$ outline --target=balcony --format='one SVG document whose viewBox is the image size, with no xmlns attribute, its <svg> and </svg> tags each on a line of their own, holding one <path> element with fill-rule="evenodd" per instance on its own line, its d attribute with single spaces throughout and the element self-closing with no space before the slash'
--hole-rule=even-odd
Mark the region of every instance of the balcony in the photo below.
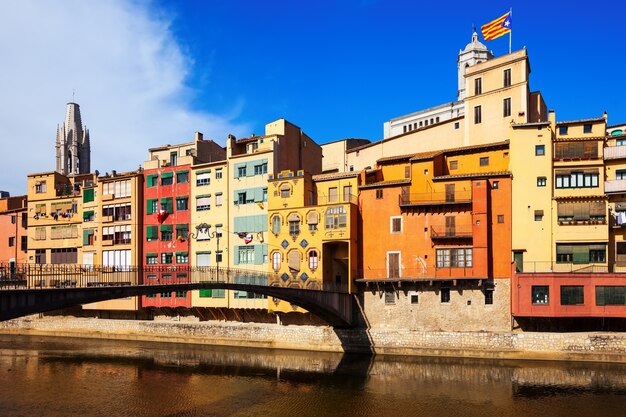
<svg viewBox="0 0 626 417">
<path fill-rule="evenodd" d="M 401 207 L 416 206 L 448 205 L 472 204 L 472 193 L 470 189 L 466 191 L 456 191 L 452 193 L 441 192 L 419 193 L 402 193 L 399 197 L 399 203 Z"/>
<path fill-rule="evenodd" d="M 611 146 L 604 148 L 604 158 L 605 160 L 626 158 L 626 146 Z"/>
<path fill-rule="evenodd" d="M 448 226 L 431 226 L 430 231 L 430 235 L 432 240 L 451 239 L 472 239 L 473 235 L 471 225 L 460 225 L 452 227 Z"/>
<path fill-rule="evenodd" d="M 626 179 L 620 179 L 618 180 L 609 180 L 605 181 L 605 193 L 622 193 L 626 192 Z M 626 146 L 622 147 L 626 149 Z"/>
</svg>

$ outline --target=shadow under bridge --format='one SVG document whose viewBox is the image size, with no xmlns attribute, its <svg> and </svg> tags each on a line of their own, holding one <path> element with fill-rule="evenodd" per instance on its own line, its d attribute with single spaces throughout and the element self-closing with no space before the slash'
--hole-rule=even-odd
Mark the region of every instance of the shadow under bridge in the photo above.
<svg viewBox="0 0 626 417">
<path fill-rule="evenodd" d="M 276 278 L 271 273 L 236 269 L 208 267 L 130 267 L 120 268 L 66 265 L 23 265 L 16 267 L 13 264 L 11 272 L 0 268 L 0 321 L 12 319 L 32 314 L 41 313 L 84 304 L 134 296 L 141 296 L 165 292 L 186 291 L 206 289 L 219 289 L 244 291 L 280 299 L 301 307 L 322 319 L 335 328 L 345 328 L 354 327 L 360 322 L 356 318 L 354 297 L 342 288 L 324 284 L 322 289 L 307 289 L 279 286 Z M 158 271 L 171 273 L 177 279 L 167 280 L 153 280 L 148 278 Z"/>
</svg>

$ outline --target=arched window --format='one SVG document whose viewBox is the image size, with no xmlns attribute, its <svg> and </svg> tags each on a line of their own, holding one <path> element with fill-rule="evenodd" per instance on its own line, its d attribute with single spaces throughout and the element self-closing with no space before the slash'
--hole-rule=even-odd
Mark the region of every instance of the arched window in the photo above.
<svg viewBox="0 0 626 417">
<path fill-rule="evenodd" d="M 272 266 L 274 270 L 274 271 L 278 272 L 280 270 L 281 260 L 281 253 L 277 251 L 276 251 L 272 253 Z"/>
<path fill-rule="evenodd" d="M 284 183 L 280 185 L 280 190 L 281 198 L 289 198 L 291 194 L 291 187 L 288 183 Z"/>
<path fill-rule="evenodd" d="M 295 237 L 299 236 L 300 230 L 300 216 L 295 213 L 291 213 L 288 218 L 289 226 L 289 232 L 290 236 Z"/>
<path fill-rule="evenodd" d="M 277 235 L 280 233 L 281 225 L 281 219 L 279 215 L 276 215 L 272 217 L 272 233 L 276 235 Z"/>
<path fill-rule="evenodd" d="M 308 254 L 308 262 L 309 268 L 312 272 L 318 268 L 318 252 L 315 250 L 311 250 Z"/>
</svg>

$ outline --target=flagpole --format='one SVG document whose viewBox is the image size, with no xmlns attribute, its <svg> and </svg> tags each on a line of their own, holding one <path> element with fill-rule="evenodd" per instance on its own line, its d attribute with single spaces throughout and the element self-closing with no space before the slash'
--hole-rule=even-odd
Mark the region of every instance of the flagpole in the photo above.
<svg viewBox="0 0 626 417">
<path fill-rule="evenodd" d="M 509 32 L 509 55 L 511 52 L 512 34 L 512 27 L 511 30 Z M 509 16 L 511 19 L 512 21 L 512 6 L 510 9 Z"/>
</svg>

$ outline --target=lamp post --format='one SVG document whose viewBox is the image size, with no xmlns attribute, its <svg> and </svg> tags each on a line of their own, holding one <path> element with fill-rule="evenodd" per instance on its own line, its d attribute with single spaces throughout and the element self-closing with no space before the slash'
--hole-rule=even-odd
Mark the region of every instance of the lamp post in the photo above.
<svg viewBox="0 0 626 417">
<path fill-rule="evenodd" d="M 208 241 L 212 238 L 216 238 L 216 272 L 217 278 L 219 281 L 219 277 L 220 251 L 219 246 L 221 234 L 216 231 L 210 232 L 210 225 L 204 222 L 196 225 L 196 233 L 190 233 L 190 236 L 196 240 L 202 235 L 208 236 Z"/>
</svg>

